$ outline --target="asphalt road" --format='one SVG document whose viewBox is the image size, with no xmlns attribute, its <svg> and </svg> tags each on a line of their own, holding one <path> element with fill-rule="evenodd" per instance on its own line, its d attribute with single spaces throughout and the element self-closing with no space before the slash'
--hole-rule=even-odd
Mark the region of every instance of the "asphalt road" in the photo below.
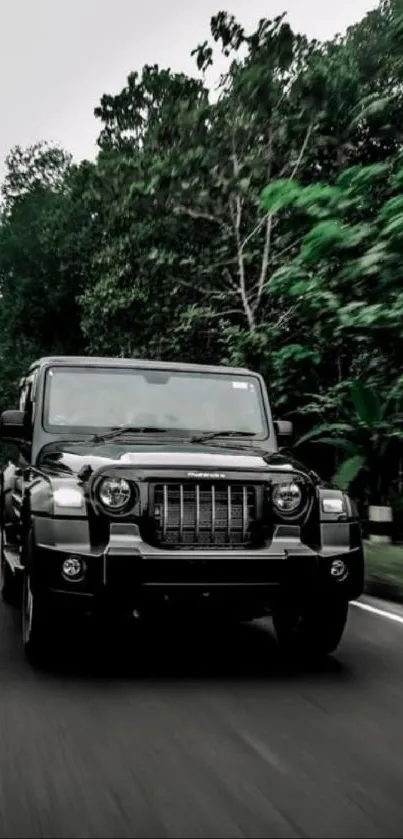
<svg viewBox="0 0 403 839">
<path fill-rule="evenodd" d="M 18 613 L 0 605 L 0 837 L 330 837 L 402 837 L 403 828 L 403 626 L 352 606 L 347 634 L 337 657 L 315 672 L 287 672 L 279 661 L 271 634 L 265 625 L 245 627 L 225 638 L 192 638 L 192 655 L 184 650 L 189 635 L 146 638 L 141 655 L 129 646 L 117 656 L 116 649 L 82 653 L 78 668 L 67 662 L 53 672 L 34 671 L 23 661 L 18 633 Z"/>
</svg>

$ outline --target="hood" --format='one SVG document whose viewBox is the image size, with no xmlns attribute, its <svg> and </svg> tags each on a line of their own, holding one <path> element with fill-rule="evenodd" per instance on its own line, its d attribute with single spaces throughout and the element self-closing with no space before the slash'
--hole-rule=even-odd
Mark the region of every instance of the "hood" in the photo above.
<svg viewBox="0 0 403 839">
<path fill-rule="evenodd" d="M 244 448 L 240 449 L 225 446 L 175 445 L 155 446 L 144 444 L 134 451 L 132 445 L 129 452 L 120 444 L 116 449 L 116 456 L 105 456 L 95 453 L 73 453 L 66 451 L 52 453 L 52 462 L 58 464 L 72 474 L 78 474 L 85 466 L 94 470 L 107 465 L 119 465 L 142 469 L 147 468 L 174 468 L 198 471 L 236 470 L 255 471 L 272 471 L 291 472 L 296 470 L 308 475 L 310 471 L 289 454 L 273 453 Z"/>
</svg>

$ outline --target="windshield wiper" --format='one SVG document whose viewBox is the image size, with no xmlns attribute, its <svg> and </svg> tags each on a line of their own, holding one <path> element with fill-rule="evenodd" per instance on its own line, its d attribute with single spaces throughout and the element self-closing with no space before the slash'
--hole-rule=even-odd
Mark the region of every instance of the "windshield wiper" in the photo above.
<svg viewBox="0 0 403 839">
<path fill-rule="evenodd" d="M 219 431 L 207 432 L 190 438 L 190 442 L 196 443 L 211 440 L 215 438 L 222 437 L 255 437 L 255 433 L 253 432 L 230 430 L 223 430 Z"/>
<path fill-rule="evenodd" d="M 122 435 L 128 434 L 167 433 L 167 429 L 156 426 L 143 426 L 122 425 L 113 428 L 109 431 L 103 434 L 95 434 L 89 438 L 87 442 L 91 443 L 100 443 L 105 441 L 114 439 Z"/>
</svg>

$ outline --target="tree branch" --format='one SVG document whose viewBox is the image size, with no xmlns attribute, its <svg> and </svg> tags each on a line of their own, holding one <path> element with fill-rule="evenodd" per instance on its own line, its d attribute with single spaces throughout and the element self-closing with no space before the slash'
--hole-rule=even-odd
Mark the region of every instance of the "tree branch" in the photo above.
<svg viewBox="0 0 403 839">
<path fill-rule="evenodd" d="M 296 305 L 293 305 L 285 312 L 281 315 L 276 325 L 277 327 L 278 328 L 284 326 L 295 311 L 296 311 L 297 307 Z"/>
<path fill-rule="evenodd" d="M 250 240 L 258 233 L 265 223 L 266 219 L 266 213 L 260 220 L 253 230 L 252 230 L 244 240 L 242 244 L 242 252 Z M 272 155 L 273 135 L 273 131 L 271 130 L 269 135 L 268 152 L 268 165 L 267 169 L 268 173 L 268 182 L 270 179 L 271 168 L 272 162 Z M 285 96 L 285 90 L 283 89 L 280 96 L 276 106 L 277 111 L 281 103 Z M 258 206 L 260 206 L 260 202 L 258 202 Z"/>
<path fill-rule="evenodd" d="M 250 331 L 254 331 L 255 325 L 254 313 L 251 308 L 246 289 L 246 280 L 244 260 L 241 237 L 242 205 L 241 197 L 238 192 L 235 197 L 235 212 L 233 216 L 235 237 L 237 252 L 239 287 L 239 292 L 247 321 Z M 232 157 L 233 165 L 233 170 L 235 178 L 239 177 L 240 168 L 235 145 L 234 134 L 232 139 L 233 151 Z"/>
<path fill-rule="evenodd" d="M 255 300 L 252 306 L 253 312 L 256 312 L 260 304 L 263 293 L 270 256 L 270 250 L 273 227 L 273 222 L 274 214 L 270 213 L 265 217 L 266 223 L 265 238 L 264 242 L 260 274 L 257 286 L 257 292 Z M 294 179 L 303 159 L 314 125 L 312 121 L 308 127 L 296 162 L 289 177 L 289 181 Z M 271 160 L 269 158 L 269 169 L 268 178 L 270 179 Z M 269 142 L 272 143 L 272 135 Z"/>
<path fill-rule="evenodd" d="M 221 297 L 225 293 L 225 289 L 212 289 L 208 287 L 204 289 L 199 285 L 190 281 L 187 281 L 177 277 L 175 277 L 175 282 L 179 285 L 189 289 L 202 295 L 207 295 L 210 297 L 216 296 Z M 233 291 L 238 294 L 239 292 L 238 288 L 235 283 L 231 279 Z"/>
<path fill-rule="evenodd" d="M 205 317 L 206 318 L 218 318 L 227 316 L 232 315 L 243 315 L 243 310 L 239 308 L 237 309 L 231 309 L 223 311 L 215 312 L 210 312 L 198 313 L 197 316 L 199 318 Z"/>
<path fill-rule="evenodd" d="M 266 215 L 264 215 L 255 227 L 248 235 L 243 241 L 241 247 L 242 253 L 248 243 L 260 230 L 263 226 L 265 222 L 266 218 Z"/>
<path fill-rule="evenodd" d="M 280 251 L 275 253 L 275 259 L 279 261 L 284 257 L 284 255 L 294 248 L 295 248 L 295 242 L 293 241 L 285 247 Z"/>
<path fill-rule="evenodd" d="M 302 145 L 300 151 L 299 155 L 291 173 L 289 180 L 293 180 L 295 177 L 298 171 L 304 156 L 307 147 L 314 127 L 314 123 L 312 121 L 308 126 Z"/>
<path fill-rule="evenodd" d="M 266 224 L 262 258 L 261 267 L 258 283 L 257 294 L 252 307 L 254 313 L 258 310 L 262 296 L 269 262 L 271 241 L 274 213 L 269 213 L 266 217 Z M 270 182 L 272 162 L 273 133 L 270 128 L 268 147 L 268 155 L 267 178 Z"/>
<path fill-rule="evenodd" d="M 219 268 L 228 268 L 229 265 L 233 265 L 236 261 L 236 257 L 215 263 L 212 264 L 205 268 L 200 269 L 199 274 L 207 274 L 213 272 Z"/>
<path fill-rule="evenodd" d="M 194 210 L 192 208 L 181 205 L 178 205 L 173 208 L 173 212 L 177 215 L 181 214 L 186 215 L 196 220 L 204 220 L 213 223 L 226 230 L 226 232 L 232 232 L 230 226 L 228 225 L 221 219 L 212 214 L 200 211 Z"/>
<path fill-rule="evenodd" d="M 269 262 L 272 230 L 273 228 L 273 214 L 269 213 L 266 219 L 266 223 L 265 238 L 264 242 L 260 274 L 258 282 L 257 294 L 253 306 L 253 310 L 255 313 L 260 304 L 263 292 Z"/>
<path fill-rule="evenodd" d="M 232 277 L 230 272 L 228 268 L 224 268 L 223 274 L 227 277 L 227 281 L 229 285 L 233 290 L 236 294 L 239 294 L 239 289 Z"/>
</svg>

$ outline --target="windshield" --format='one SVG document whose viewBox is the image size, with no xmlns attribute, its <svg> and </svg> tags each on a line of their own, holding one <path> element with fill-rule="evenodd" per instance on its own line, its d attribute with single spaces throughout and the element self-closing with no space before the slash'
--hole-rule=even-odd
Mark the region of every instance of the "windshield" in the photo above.
<svg viewBox="0 0 403 839">
<path fill-rule="evenodd" d="M 260 384 L 256 377 L 234 375 L 120 368 L 74 368 L 57 367 L 47 370 L 44 412 L 44 428 L 55 433 L 63 433 L 66 429 L 87 432 L 123 426 L 131 426 L 191 433 L 196 431 L 209 432 L 227 431 L 253 434 L 259 437 L 266 437 L 268 433 L 266 423 Z"/>
</svg>

